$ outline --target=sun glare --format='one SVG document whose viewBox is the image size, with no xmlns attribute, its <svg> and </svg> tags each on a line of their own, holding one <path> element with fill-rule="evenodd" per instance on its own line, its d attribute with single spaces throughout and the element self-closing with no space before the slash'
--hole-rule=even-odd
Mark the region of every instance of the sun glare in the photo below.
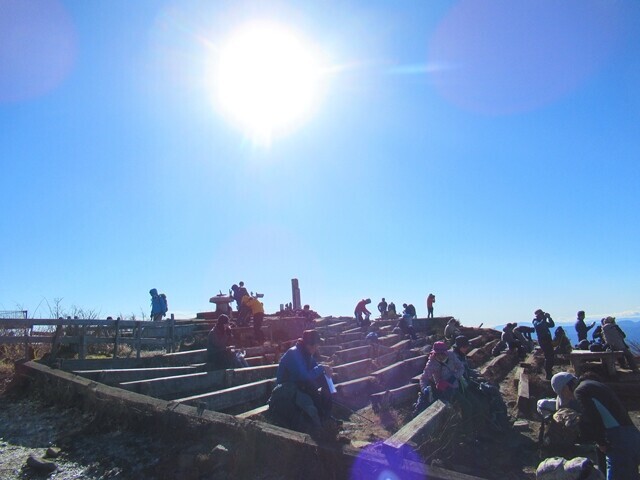
<svg viewBox="0 0 640 480">
<path fill-rule="evenodd" d="M 217 92 L 219 101 L 226 114 L 250 136 L 261 143 L 269 143 L 274 136 L 281 134 L 298 125 L 312 110 L 319 97 L 319 63 L 312 47 L 286 28 L 270 23 L 255 23 L 246 26 L 233 34 L 221 49 L 216 76 L 218 85 Z"/>
</svg>

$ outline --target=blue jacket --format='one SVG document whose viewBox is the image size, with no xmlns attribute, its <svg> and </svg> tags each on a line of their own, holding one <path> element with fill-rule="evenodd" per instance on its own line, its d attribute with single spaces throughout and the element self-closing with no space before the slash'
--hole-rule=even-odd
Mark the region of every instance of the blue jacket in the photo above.
<svg viewBox="0 0 640 480">
<path fill-rule="evenodd" d="M 157 289 L 150 289 L 151 299 L 151 318 L 157 314 L 161 314 L 166 312 L 163 309 L 163 302 L 161 298 L 158 294 Z"/>
<path fill-rule="evenodd" d="M 288 382 L 311 382 L 318 378 L 324 374 L 324 368 L 318 364 L 314 358 L 305 351 L 300 341 L 298 341 L 295 346 L 291 347 L 282 357 L 278 367 L 276 379 L 276 384 L 280 384 Z"/>
</svg>

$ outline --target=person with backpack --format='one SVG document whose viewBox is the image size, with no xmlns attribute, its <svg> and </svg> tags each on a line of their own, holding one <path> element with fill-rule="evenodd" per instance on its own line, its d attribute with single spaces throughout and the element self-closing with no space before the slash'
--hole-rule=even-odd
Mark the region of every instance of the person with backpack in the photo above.
<svg viewBox="0 0 640 480">
<path fill-rule="evenodd" d="M 163 316 L 166 314 L 165 304 L 163 304 L 163 300 L 158 293 L 157 288 L 152 288 L 149 292 L 151 296 L 151 312 L 150 316 L 153 321 L 161 321 Z"/>
<path fill-rule="evenodd" d="M 161 310 L 163 314 L 163 317 L 167 315 L 168 309 L 168 303 L 167 299 L 166 294 L 163 293 L 159 294 L 159 295 L 161 303 Z"/>
</svg>

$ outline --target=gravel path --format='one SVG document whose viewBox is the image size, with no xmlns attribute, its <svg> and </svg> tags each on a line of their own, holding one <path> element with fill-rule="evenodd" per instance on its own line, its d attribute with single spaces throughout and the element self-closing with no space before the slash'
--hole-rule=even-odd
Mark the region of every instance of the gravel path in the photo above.
<svg viewBox="0 0 640 480">
<path fill-rule="evenodd" d="M 162 457 L 162 445 L 147 436 L 118 430 L 106 431 L 104 426 L 95 428 L 92 416 L 75 409 L 61 409 L 27 397 L 0 396 L 0 478 L 4 480 L 47 478 L 56 480 L 130 478 L 155 478 L 151 472 Z M 31 455 L 42 457 L 50 446 L 61 447 L 60 457 L 51 460 L 59 467 L 53 474 L 41 474 L 26 466 L 27 458 Z"/>
</svg>

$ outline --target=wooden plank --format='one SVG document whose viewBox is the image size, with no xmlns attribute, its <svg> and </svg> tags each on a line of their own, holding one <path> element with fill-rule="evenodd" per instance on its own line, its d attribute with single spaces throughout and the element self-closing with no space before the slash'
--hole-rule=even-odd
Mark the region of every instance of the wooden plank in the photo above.
<svg viewBox="0 0 640 480">
<path fill-rule="evenodd" d="M 338 380 L 342 382 L 368 375 L 374 369 L 373 362 L 370 358 L 344 364 L 333 367 L 333 372 L 338 376 Z"/>
<path fill-rule="evenodd" d="M 397 385 L 401 383 L 406 383 L 409 379 L 422 371 L 427 361 L 428 355 L 423 355 L 421 356 L 398 362 L 389 366 L 374 372 L 371 375 L 376 378 L 379 384 L 385 386 L 390 386 Z"/>
<path fill-rule="evenodd" d="M 73 373 L 111 386 L 116 386 L 120 383 L 172 376 L 175 376 L 180 374 L 197 373 L 196 367 L 192 366 L 182 366 L 180 367 L 137 368 L 113 369 L 81 370 L 74 370 Z"/>
<path fill-rule="evenodd" d="M 336 385 L 337 395 L 343 399 L 350 399 L 368 403 L 368 396 L 371 392 L 375 378 L 371 376 L 360 378 L 340 383 Z"/>
<path fill-rule="evenodd" d="M 119 384 L 120 388 L 142 394 L 162 399 L 169 400 L 176 398 L 189 396 L 198 393 L 224 388 L 227 376 L 225 370 L 216 370 L 218 371 L 205 372 L 149 379 L 129 382 L 123 382 Z"/>
<path fill-rule="evenodd" d="M 388 335 L 382 336 L 378 338 L 378 343 L 382 345 L 389 346 L 396 344 L 397 342 L 401 340 L 401 335 L 395 334 L 390 334 Z"/>
<path fill-rule="evenodd" d="M 262 398 L 266 398 L 270 393 L 275 384 L 275 378 L 250 383 L 212 392 L 196 395 L 174 400 L 178 403 L 183 403 L 195 406 L 203 406 L 210 410 L 219 411 L 223 410 Z"/>
<path fill-rule="evenodd" d="M 415 401 L 420 390 L 419 385 L 412 383 L 401 387 L 373 394 L 369 397 L 375 412 L 382 405 L 390 406 L 391 407 L 401 405 L 410 401 Z"/>
<path fill-rule="evenodd" d="M 451 408 L 441 401 L 437 400 L 397 432 L 383 442 L 383 449 L 398 450 L 403 448 L 407 445 L 419 443 L 419 439 L 425 437 L 432 435 L 442 424 L 445 418 L 451 416 Z"/>
<path fill-rule="evenodd" d="M 521 413 L 526 414 L 530 413 L 532 405 L 530 394 L 529 383 L 529 377 L 527 373 L 522 369 L 519 374 L 518 389 L 517 393 L 518 393 L 517 405 L 518 409 Z"/>
<path fill-rule="evenodd" d="M 251 419 L 265 414 L 267 413 L 269 409 L 269 405 L 263 405 L 261 406 L 256 408 L 240 414 L 236 415 L 237 418 L 247 419 Z"/>
<path fill-rule="evenodd" d="M 340 363 L 344 363 L 363 359 L 371 357 L 372 350 L 371 346 L 367 345 L 365 346 L 357 347 L 349 349 L 341 350 L 336 352 L 333 357 L 336 362 Z"/>
<path fill-rule="evenodd" d="M 392 350 L 398 352 L 403 350 L 407 350 L 410 348 L 411 344 L 411 340 L 407 339 L 408 340 L 402 340 L 389 347 Z"/>
<path fill-rule="evenodd" d="M 277 363 L 273 365 L 269 365 L 231 369 L 227 369 L 225 375 L 225 387 L 235 386 L 275 377 L 278 367 Z"/>
</svg>

